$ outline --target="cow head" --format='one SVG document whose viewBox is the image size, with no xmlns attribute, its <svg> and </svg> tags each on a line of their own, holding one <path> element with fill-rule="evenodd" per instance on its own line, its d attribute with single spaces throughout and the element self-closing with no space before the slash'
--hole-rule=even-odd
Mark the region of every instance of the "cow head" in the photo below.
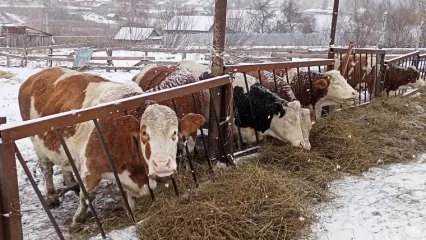
<svg viewBox="0 0 426 240">
<path fill-rule="evenodd" d="M 169 107 L 154 103 L 150 103 L 146 108 L 139 121 L 131 115 L 129 115 L 116 119 L 115 123 L 121 125 L 119 129 L 123 129 L 139 139 L 143 157 L 148 167 L 148 175 L 163 177 L 172 175 L 176 171 L 177 165 L 176 160 L 178 137 L 186 136 L 195 131 L 204 123 L 204 117 L 198 114 L 187 114 L 183 119 L 178 119 L 175 112 Z"/>
<path fill-rule="evenodd" d="M 339 71 L 335 70 L 331 70 L 324 74 L 322 79 L 317 80 L 314 84 L 315 90 L 321 93 L 320 100 L 319 98 L 318 104 L 321 104 L 322 106 L 333 105 L 346 105 L 350 106 L 354 104 L 357 94 L 356 90 L 351 87 L 347 82 L 345 78 L 341 75 Z"/>
<path fill-rule="evenodd" d="M 419 88 L 424 86 L 425 85 L 425 81 L 421 78 L 420 72 L 417 70 L 415 66 L 412 66 L 408 67 L 408 79 L 409 83 L 407 85 L 413 88 Z"/>
<path fill-rule="evenodd" d="M 292 102 L 279 102 L 274 104 L 273 114 L 271 124 L 269 129 L 264 133 L 283 141 L 287 141 L 291 143 L 294 147 L 302 147 L 309 150 L 308 145 L 305 140 L 303 134 L 301 126 L 301 106 L 299 101 L 294 101 Z"/>
</svg>

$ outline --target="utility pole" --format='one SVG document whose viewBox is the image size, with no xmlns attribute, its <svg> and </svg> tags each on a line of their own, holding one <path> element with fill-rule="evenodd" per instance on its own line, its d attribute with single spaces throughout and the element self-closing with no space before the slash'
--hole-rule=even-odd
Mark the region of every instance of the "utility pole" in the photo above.
<svg viewBox="0 0 426 240">
<path fill-rule="evenodd" d="M 51 0 L 44 0 L 44 4 L 45 18 L 45 30 L 48 34 L 49 32 L 49 18 L 48 11 L 50 6 L 49 1 Z"/>
</svg>

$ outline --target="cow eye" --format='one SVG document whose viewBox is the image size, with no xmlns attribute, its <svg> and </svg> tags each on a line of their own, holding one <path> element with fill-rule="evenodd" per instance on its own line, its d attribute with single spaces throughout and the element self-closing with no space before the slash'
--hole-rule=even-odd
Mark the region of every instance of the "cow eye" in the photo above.
<svg viewBox="0 0 426 240">
<path fill-rule="evenodd" d="M 175 131 L 174 130 L 173 135 L 176 135 L 177 133 L 177 131 Z"/>
<path fill-rule="evenodd" d="M 143 131 L 142 134 L 144 136 L 148 135 L 147 134 L 146 131 Z"/>
</svg>

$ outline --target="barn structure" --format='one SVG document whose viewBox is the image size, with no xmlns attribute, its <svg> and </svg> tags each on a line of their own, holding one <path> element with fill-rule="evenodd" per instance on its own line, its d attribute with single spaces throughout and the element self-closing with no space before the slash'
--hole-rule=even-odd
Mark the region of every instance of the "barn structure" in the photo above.
<svg viewBox="0 0 426 240">
<path fill-rule="evenodd" d="M 6 47 L 27 47 L 46 46 L 51 45 L 53 40 L 53 35 L 49 33 L 26 26 L 12 25 L 8 25 L 6 26 L 2 26 L 1 35 L 2 37 L 1 46 Z"/>
<path fill-rule="evenodd" d="M 162 40 L 162 37 L 160 32 L 154 28 L 149 28 L 129 27 L 122 27 L 119 31 L 114 38 L 114 40 L 124 43 L 143 44 L 148 45 L 153 44 L 160 44 Z"/>
</svg>

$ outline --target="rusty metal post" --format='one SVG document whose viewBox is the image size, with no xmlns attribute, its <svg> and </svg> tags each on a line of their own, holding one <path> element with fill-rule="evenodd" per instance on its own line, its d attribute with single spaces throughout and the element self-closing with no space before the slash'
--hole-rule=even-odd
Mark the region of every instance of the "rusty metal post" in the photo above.
<svg viewBox="0 0 426 240">
<path fill-rule="evenodd" d="M 15 147 L 13 142 L 3 142 L 1 138 L 1 132 L 0 135 L 0 211 L 0 225 L 0 239 L 11 240 L 20 240 L 23 238 L 22 231 L 22 226 L 20 210 L 20 206 L 18 182 L 17 171 L 15 157 Z M 0 124 L 5 123 L 7 119 L 3 118 L 0 118 Z"/>
<path fill-rule="evenodd" d="M 6 239 L 6 236 L 4 234 L 5 232 L 3 227 L 4 221 L 3 222 L 3 217 L 0 215 L 0 240 L 2 240 Z M 6 117 L 0 117 L 0 125 L 6 123 Z M 4 212 L 2 208 L 2 204 L 0 204 L 0 213 L 1 215 Z M 0 186 L 0 199 L 2 199 L 2 190 Z M 1 138 L 1 131 L 0 133 L 0 140 Z M 1 170 L 0 172 L 1 174 Z"/>
<path fill-rule="evenodd" d="M 223 56 L 225 43 L 227 0 L 215 0 L 214 28 L 213 41 L 213 47 L 211 53 L 211 71 L 213 76 L 218 76 L 223 75 L 224 69 L 224 61 Z M 213 159 L 219 160 L 219 157 L 222 156 L 219 145 L 219 129 L 214 118 L 216 112 L 220 112 L 221 108 L 221 96 L 222 88 L 215 88 L 211 89 L 211 97 L 215 100 L 210 102 L 209 125 L 209 134 L 208 138 L 209 150 L 209 156 Z M 216 105 L 213 104 L 214 101 Z"/>
<path fill-rule="evenodd" d="M 333 49 L 335 42 L 336 32 L 338 16 L 339 6 L 339 0 L 334 0 L 333 13 L 331 27 L 330 37 L 329 48 L 328 57 L 329 59 L 333 59 L 334 58 L 334 54 L 331 50 L 332 47 Z M 329 69 L 327 70 L 331 70 L 333 69 Z M 327 67 L 330 68 L 330 66 Z"/>
</svg>

